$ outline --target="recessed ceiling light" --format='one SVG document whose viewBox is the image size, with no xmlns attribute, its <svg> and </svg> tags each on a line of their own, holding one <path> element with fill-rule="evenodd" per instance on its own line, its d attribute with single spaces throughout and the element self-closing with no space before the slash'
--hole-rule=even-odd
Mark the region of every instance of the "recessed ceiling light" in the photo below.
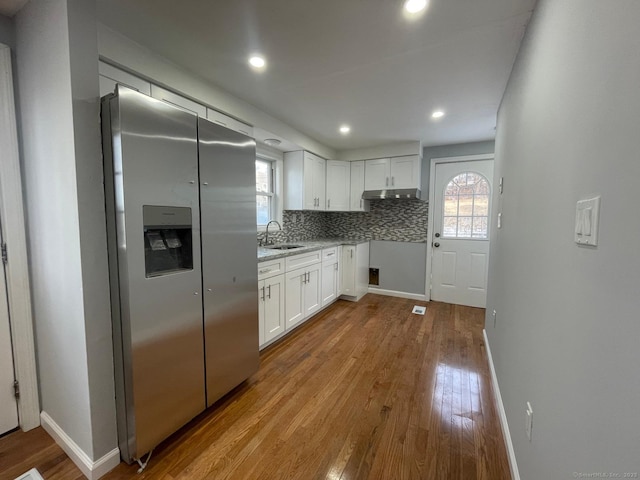
<svg viewBox="0 0 640 480">
<path fill-rule="evenodd" d="M 413 14 L 417 13 L 425 9 L 427 5 L 427 0 L 406 0 L 404 7 L 407 12 Z"/>
<path fill-rule="evenodd" d="M 440 110 L 436 110 L 432 112 L 431 117 L 434 119 L 442 118 L 445 114 L 444 111 Z"/>
<path fill-rule="evenodd" d="M 341 125 L 339 129 L 340 133 L 344 134 L 345 135 L 349 133 L 351 129 L 350 126 L 346 125 Z"/>
<path fill-rule="evenodd" d="M 249 58 L 249 64 L 253 67 L 258 69 L 262 69 L 266 66 L 266 62 L 264 58 L 263 57 L 258 55 L 254 55 Z"/>
</svg>

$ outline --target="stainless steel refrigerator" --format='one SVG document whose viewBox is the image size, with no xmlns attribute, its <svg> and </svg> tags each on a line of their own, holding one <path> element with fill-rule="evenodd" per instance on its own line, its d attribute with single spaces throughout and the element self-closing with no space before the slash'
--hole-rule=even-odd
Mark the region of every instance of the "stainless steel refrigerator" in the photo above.
<svg viewBox="0 0 640 480">
<path fill-rule="evenodd" d="M 178 429 L 255 372 L 258 367 L 258 326 L 255 188 L 255 143 L 253 139 L 212 123 L 189 112 L 118 85 L 114 94 L 104 97 L 102 103 L 103 144 L 112 308 L 119 441 L 122 458 L 129 462 L 140 458 Z"/>
</svg>

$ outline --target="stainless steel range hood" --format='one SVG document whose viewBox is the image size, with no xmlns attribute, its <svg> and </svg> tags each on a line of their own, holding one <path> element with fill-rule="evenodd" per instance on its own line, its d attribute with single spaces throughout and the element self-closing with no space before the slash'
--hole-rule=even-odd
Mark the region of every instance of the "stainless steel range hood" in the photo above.
<svg viewBox="0 0 640 480">
<path fill-rule="evenodd" d="M 361 199 L 368 200 L 395 199 L 421 199 L 421 193 L 420 189 L 414 188 L 412 189 L 394 189 L 374 190 L 364 191 Z"/>
</svg>

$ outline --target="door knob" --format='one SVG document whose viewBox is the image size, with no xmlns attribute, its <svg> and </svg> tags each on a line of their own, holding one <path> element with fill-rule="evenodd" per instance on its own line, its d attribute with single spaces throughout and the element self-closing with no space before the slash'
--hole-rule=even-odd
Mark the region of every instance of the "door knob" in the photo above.
<svg viewBox="0 0 640 480">
<path fill-rule="evenodd" d="M 440 233 L 435 233 L 435 237 L 438 238 L 440 237 Z"/>
<path fill-rule="evenodd" d="M 437 242 L 432 245 L 436 248 L 438 248 L 440 245 L 440 243 Z"/>
</svg>

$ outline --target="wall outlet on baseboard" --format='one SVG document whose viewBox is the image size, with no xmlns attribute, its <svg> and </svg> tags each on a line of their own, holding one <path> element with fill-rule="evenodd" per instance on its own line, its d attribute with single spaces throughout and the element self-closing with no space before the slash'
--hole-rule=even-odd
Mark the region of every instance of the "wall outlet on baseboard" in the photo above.
<svg viewBox="0 0 640 480">
<path fill-rule="evenodd" d="M 496 327 L 497 313 L 495 309 L 494 309 L 492 314 L 493 318 L 493 325 L 494 329 Z"/>
<path fill-rule="evenodd" d="M 530 402 L 526 402 L 527 407 L 526 410 L 526 433 L 527 437 L 530 442 L 532 441 L 532 429 L 533 411 Z"/>
</svg>

